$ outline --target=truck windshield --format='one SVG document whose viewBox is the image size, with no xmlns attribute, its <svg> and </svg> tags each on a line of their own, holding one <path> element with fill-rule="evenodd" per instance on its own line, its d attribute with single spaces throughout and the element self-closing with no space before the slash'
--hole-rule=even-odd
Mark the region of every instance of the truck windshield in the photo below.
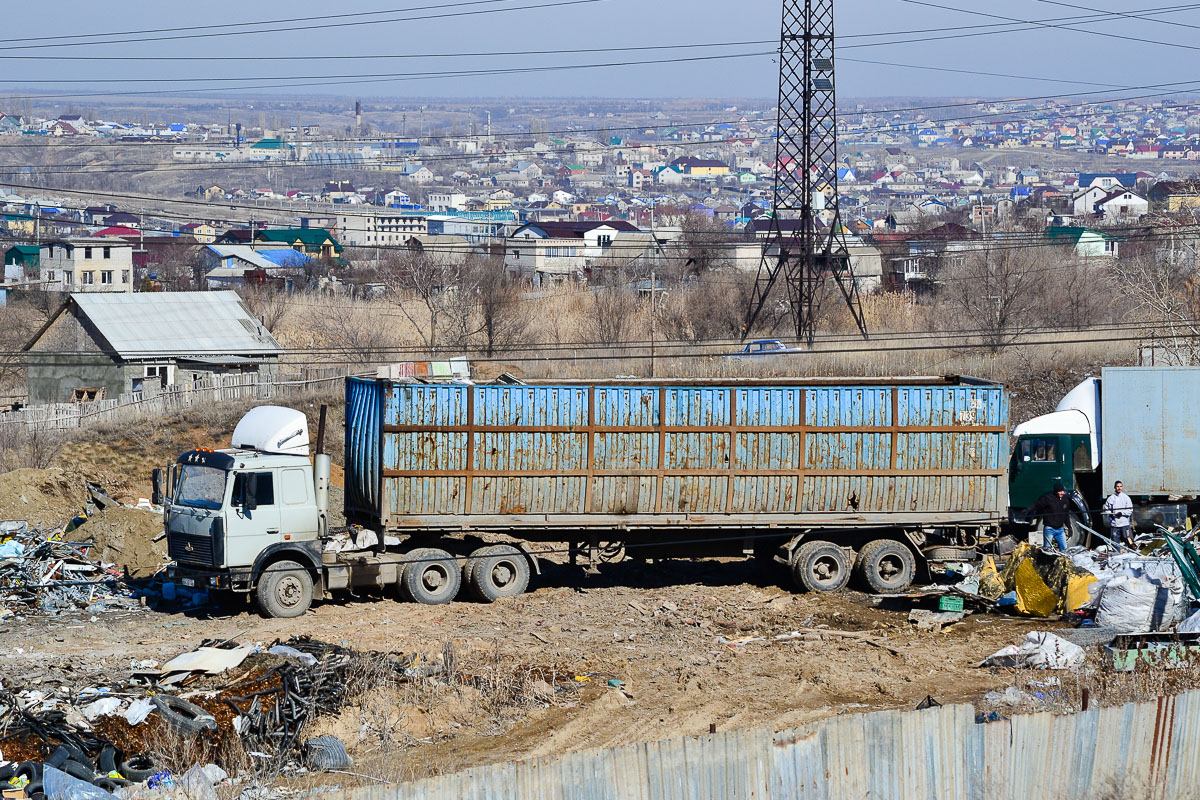
<svg viewBox="0 0 1200 800">
<path fill-rule="evenodd" d="M 226 472 L 220 468 L 198 465 L 183 465 L 173 503 L 185 506 L 208 509 L 219 509 L 223 502 L 226 480 Z"/>
</svg>

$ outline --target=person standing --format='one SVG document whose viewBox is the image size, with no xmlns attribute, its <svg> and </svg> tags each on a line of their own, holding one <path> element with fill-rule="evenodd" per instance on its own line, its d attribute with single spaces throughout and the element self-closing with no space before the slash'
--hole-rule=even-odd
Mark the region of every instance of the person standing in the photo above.
<svg viewBox="0 0 1200 800">
<path fill-rule="evenodd" d="M 1132 502 L 1129 496 L 1123 492 L 1123 482 L 1118 480 L 1114 485 L 1114 492 L 1109 495 L 1104 504 L 1103 511 L 1108 520 L 1111 538 L 1115 541 L 1132 547 L 1134 544 L 1132 528 Z"/>
<path fill-rule="evenodd" d="M 1052 490 L 1041 496 L 1030 509 L 1030 516 L 1042 520 L 1044 532 L 1044 547 L 1049 548 L 1052 540 L 1058 551 L 1065 552 L 1067 548 L 1065 530 L 1069 521 L 1070 501 L 1066 496 L 1064 486 L 1060 483 L 1055 483 Z"/>
</svg>

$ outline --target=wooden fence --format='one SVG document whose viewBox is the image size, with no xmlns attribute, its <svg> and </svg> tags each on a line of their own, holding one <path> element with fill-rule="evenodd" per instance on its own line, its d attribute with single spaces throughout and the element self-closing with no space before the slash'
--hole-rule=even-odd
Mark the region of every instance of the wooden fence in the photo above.
<svg viewBox="0 0 1200 800">
<path fill-rule="evenodd" d="M 200 380 L 161 387 L 148 387 L 142 392 L 121 394 L 118 398 L 78 403 L 63 403 L 32 406 L 0 414 L 0 426 L 22 425 L 41 430 L 62 430 L 125 422 L 151 416 L 163 416 L 193 407 L 226 401 L 248 400 L 263 401 L 304 396 L 317 392 L 340 392 L 340 385 L 345 377 L 344 369 L 318 368 L 297 373 L 214 375 Z"/>
</svg>

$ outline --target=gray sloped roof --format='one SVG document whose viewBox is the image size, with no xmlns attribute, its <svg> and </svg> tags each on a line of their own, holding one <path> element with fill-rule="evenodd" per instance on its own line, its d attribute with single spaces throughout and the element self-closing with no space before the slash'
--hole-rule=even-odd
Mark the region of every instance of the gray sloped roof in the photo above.
<svg viewBox="0 0 1200 800">
<path fill-rule="evenodd" d="M 235 291 L 211 292 L 113 293 L 73 293 L 70 299 L 110 345 L 115 354 L 124 359 L 169 356 L 252 355 L 278 355 L 283 351 L 276 340 L 249 312 Z"/>
</svg>

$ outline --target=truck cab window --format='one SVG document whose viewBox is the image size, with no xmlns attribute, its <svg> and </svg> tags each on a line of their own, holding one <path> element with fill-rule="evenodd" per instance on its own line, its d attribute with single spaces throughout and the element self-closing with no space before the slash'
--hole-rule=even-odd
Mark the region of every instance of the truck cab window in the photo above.
<svg viewBox="0 0 1200 800">
<path fill-rule="evenodd" d="M 1025 439 L 1021 441 L 1021 456 L 1023 460 L 1037 462 L 1057 462 L 1057 440 L 1052 438 L 1043 438 L 1041 439 Z"/>
<path fill-rule="evenodd" d="M 275 499 L 271 472 L 257 472 L 257 489 L 256 494 L 258 507 L 274 505 Z M 245 485 L 246 473 L 237 473 L 235 480 L 231 501 L 234 506 L 244 506 Z"/>
<path fill-rule="evenodd" d="M 220 509 L 223 500 L 226 482 L 226 474 L 224 470 L 208 466 L 189 464 L 181 468 L 178 483 L 173 502 L 179 505 L 207 509 Z"/>
</svg>

